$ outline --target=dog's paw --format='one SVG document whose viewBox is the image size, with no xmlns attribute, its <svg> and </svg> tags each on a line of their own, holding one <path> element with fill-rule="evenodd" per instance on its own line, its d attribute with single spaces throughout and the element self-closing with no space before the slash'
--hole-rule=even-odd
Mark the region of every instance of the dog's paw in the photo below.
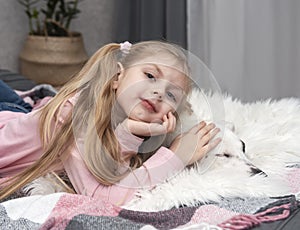
<svg viewBox="0 0 300 230">
<path fill-rule="evenodd" d="M 33 181 L 25 186 L 22 190 L 28 195 L 44 195 L 61 192 L 66 192 L 66 190 L 57 177 L 50 173 L 46 175 L 38 178 Z"/>
</svg>

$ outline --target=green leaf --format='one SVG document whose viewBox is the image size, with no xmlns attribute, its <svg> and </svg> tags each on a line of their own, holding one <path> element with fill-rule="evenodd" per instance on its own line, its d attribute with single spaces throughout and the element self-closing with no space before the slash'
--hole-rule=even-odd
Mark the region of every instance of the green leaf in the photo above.
<svg viewBox="0 0 300 230">
<path fill-rule="evenodd" d="M 39 11 L 35 8 L 34 8 L 32 13 L 32 17 L 36 19 L 36 17 L 37 19 L 39 15 Z"/>
<path fill-rule="evenodd" d="M 49 36 L 68 36 L 68 29 L 72 20 L 81 12 L 78 8 L 78 3 L 84 0 L 16 0 L 24 7 L 24 11 L 28 18 L 29 26 L 31 34 L 43 34 L 46 29 Z"/>
</svg>

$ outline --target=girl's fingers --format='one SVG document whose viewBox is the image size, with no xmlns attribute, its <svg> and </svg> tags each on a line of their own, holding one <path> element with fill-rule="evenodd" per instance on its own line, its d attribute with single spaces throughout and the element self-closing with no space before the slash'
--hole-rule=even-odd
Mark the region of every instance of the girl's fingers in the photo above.
<svg viewBox="0 0 300 230">
<path fill-rule="evenodd" d="M 209 124 L 204 127 L 203 127 L 200 129 L 199 130 L 197 133 L 200 137 L 202 137 L 211 131 L 211 130 L 215 128 L 215 124 L 211 123 Z"/>
<path fill-rule="evenodd" d="M 188 132 L 193 134 L 197 134 L 199 131 L 200 130 L 206 126 L 206 122 L 202 121 L 201 122 L 192 127 Z"/>
<path fill-rule="evenodd" d="M 210 132 L 210 139 L 212 139 L 220 132 L 220 128 L 215 128 L 214 130 Z"/>
<path fill-rule="evenodd" d="M 216 139 L 210 142 L 206 145 L 207 147 L 206 153 L 207 153 L 213 149 L 220 143 L 222 139 L 220 138 L 216 138 Z"/>
<path fill-rule="evenodd" d="M 198 150 L 196 154 L 196 160 L 199 160 L 203 158 L 203 156 L 204 156 L 213 149 L 220 143 L 222 139 L 221 138 L 217 138 L 214 140 L 210 140 L 213 139 L 220 130 L 218 128 L 216 129 L 215 129 L 211 132 L 206 134 L 206 135 L 202 137 L 200 141 L 200 145 Z"/>
<path fill-rule="evenodd" d="M 162 124 L 165 129 L 165 133 L 168 133 L 174 131 L 176 126 L 176 119 L 174 115 L 170 112 L 168 114 L 163 116 L 163 124 Z"/>
<path fill-rule="evenodd" d="M 162 124 L 154 123 L 150 123 L 150 125 L 152 128 L 152 135 L 159 135 L 171 132 L 175 130 L 176 124 L 176 119 L 174 115 L 169 113 L 167 114 L 169 115 L 164 115 L 162 119 Z"/>
<path fill-rule="evenodd" d="M 202 144 L 205 145 L 217 135 L 220 131 L 220 129 L 218 128 L 216 128 L 207 133 L 203 136 L 202 137 L 200 136 Z"/>
<path fill-rule="evenodd" d="M 169 123 L 168 130 L 166 131 L 170 132 L 174 131 L 176 127 L 176 117 L 171 113 L 173 112 L 169 112 L 168 115 Z"/>
<path fill-rule="evenodd" d="M 163 117 L 163 121 L 168 121 L 168 119 L 167 115 L 164 115 Z"/>
<path fill-rule="evenodd" d="M 193 158 L 192 158 L 190 163 L 194 163 L 196 161 L 200 160 L 209 152 L 213 149 L 221 142 L 221 138 L 218 138 L 214 140 L 203 146 L 200 151 L 197 151 L 196 156 L 195 154 Z"/>
<path fill-rule="evenodd" d="M 163 133 L 167 133 L 169 129 L 170 123 L 170 119 L 168 119 L 167 115 L 164 115 L 163 117 L 163 121 L 162 126 L 164 129 Z"/>
<path fill-rule="evenodd" d="M 210 142 L 209 142 L 205 145 L 203 147 L 205 154 L 206 154 L 213 149 L 220 143 L 222 139 L 220 138 L 218 138 L 214 140 Z"/>
</svg>

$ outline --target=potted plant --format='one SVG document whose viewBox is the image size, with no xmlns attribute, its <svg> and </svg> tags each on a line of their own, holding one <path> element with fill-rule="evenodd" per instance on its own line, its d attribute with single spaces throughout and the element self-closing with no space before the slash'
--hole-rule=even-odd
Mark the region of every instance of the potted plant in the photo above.
<svg viewBox="0 0 300 230">
<path fill-rule="evenodd" d="M 79 0 L 17 0 L 24 6 L 25 12 L 28 18 L 29 29 L 29 33 L 20 54 L 20 69 L 22 74 L 38 83 L 47 83 L 56 86 L 60 86 L 70 79 L 72 75 L 79 71 L 82 66 L 88 58 L 84 46 L 82 35 L 78 32 L 70 31 L 70 26 L 73 19 L 77 17 L 80 12 L 78 8 Z"/>
</svg>

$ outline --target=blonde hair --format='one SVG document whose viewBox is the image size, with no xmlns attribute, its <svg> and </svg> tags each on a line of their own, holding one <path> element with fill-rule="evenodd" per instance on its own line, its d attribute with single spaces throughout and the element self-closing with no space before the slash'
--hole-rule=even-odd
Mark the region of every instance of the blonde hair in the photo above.
<svg viewBox="0 0 300 230">
<path fill-rule="evenodd" d="M 20 189 L 33 180 L 49 172 L 54 171 L 61 162 L 66 160 L 70 153 L 71 149 L 76 147 L 76 135 L 84 130 L 84 144 L 82 157 L 88 169 L 98 181 L 104 185 L 111 185 L 122 179 L 128 172 L 120 174 L 117 169 L 122 162 L 119 144 L 114 133 L 110 112 L 115 101 L 115 95 L 112 86 L 117 77 L 118 69 L 118 62 L 121 62 L 125 69 L 131 66 L 146 57 L 152 56 L 158 53 L 166 53 L 175 60 L 181 70 L 188 71 L 185 54 L 181 48 L 169 43 L 157 41 L 147 41 L 134 44 L 131 48 L 129 53 L 124 58 L 119 49 L 121 45 L 113 43 L 105 45 L 94 54 L 88 61 L 82 69 L 71 81 L 67 83 L 51 101 L 40 110 L 40 136 L 44 148 L 44 152 L 41 157 L 29 167 L 19 174 L 12 178 L 0 192 L 0 200 Z M 59 128 L 58 120 L 63 106 L 69 98 L 73 97 L 76 93 L 80 94 L 74 107 L 64 120 Z M 143 161 L 137 157 L 133 157 L 131 167 L 134 168 L 139 167 Z"/>
</svg>

